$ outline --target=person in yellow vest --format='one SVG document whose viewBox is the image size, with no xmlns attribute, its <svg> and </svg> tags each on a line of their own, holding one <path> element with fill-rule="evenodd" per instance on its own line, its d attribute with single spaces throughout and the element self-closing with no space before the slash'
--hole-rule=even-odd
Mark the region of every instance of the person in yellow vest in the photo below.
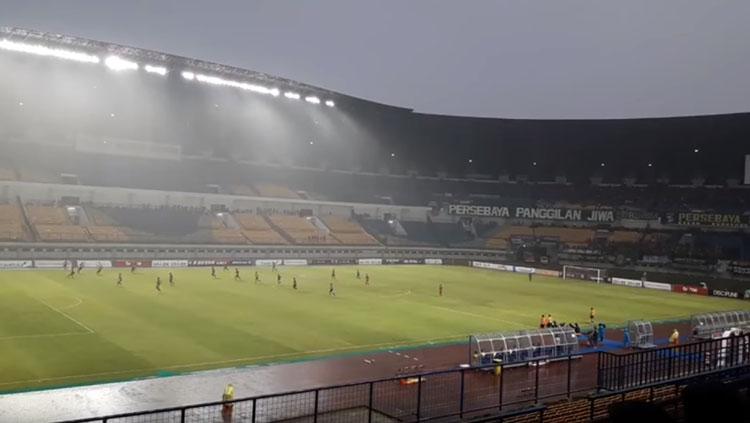
<svg viewBox="0 0 750 423">
<path fill-rule="evenodd" d="M 673 329 L 673 331 L 669 338 L 669 344 L 672 346 L 678 346 L 679 344 L 679 333 L 677 329 Z"/>
<path fill-rule="evenodd" d="M 233 407 L 234 403 L 225 403 L 228 401 L 232 401 L 234 398 L 234 387 L 230 382 L 226 387 L 222 396 L 222 401 L 226 401 L 222 406 L 222 417 L 224 423 L 231 423 L 232 419 L 233 411 Z"/>
</svg>

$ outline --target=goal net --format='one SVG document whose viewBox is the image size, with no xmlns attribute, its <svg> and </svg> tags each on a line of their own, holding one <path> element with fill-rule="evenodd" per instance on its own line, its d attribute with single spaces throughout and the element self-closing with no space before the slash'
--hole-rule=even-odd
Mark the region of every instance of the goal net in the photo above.
<svg viewBox="0 0 750 423">
<path fill-rule="evenodd" d="M 563 266 L 563 279 L 576 279 L 592 281 L 599 283 L 605 280 L 606 276 L 606 272 L 604 269 L 567 265 Z"/>
</svg>

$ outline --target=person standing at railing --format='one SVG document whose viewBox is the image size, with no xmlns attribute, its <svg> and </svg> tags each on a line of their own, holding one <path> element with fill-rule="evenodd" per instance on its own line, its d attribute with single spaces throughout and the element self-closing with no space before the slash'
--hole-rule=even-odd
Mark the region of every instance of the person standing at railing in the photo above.
<svg viewBox="0 0 750 423">
<path fill-rule="evenodd" d="M 680 342 L 679 337 L 680 336 L 678 330 L 675 328 L 669 338 L 669 345 L 672 346 L 678 346 Z"/>
<path fill-rule="evenodd" d="M 222 418 L 224 423 L 231 423 L 233 414 L 233 407 L 234 403 L 228 402 L 234 400 L 234 387 L 230 382 L 226 387 L 222 396 L 222 401 L 226 402 L 222 406 Z"/>
</svg>

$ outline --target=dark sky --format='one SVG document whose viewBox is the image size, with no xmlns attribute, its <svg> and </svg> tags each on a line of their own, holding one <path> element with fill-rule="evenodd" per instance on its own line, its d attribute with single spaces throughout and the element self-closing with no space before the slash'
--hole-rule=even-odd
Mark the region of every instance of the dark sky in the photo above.
<svg viewBox="0 0 750 423">
<path fill-rule="evenodd" d="M 511 0 L 505 1 L 373 0 L 245 1 L 173 0 L 0 0 L 0 24 L 69 34 L 208 60 L 275 74 L 352 95 L 430 113 L 519 118 L 596 118 L 688 115 L 750 111 L 750 0 Z"/>
</svg>

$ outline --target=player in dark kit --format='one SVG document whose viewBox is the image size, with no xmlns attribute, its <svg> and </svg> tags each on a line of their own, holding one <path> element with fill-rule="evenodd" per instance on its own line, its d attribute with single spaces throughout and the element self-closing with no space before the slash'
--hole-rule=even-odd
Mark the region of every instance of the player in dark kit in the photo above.
<svg viewBox="0 0 750 423">
<path fill-rule="evenodd" d="M 175 285 L 174 280 L 174 276 L 172 272 L 170 272 L 169 271 L 168 276 L 169 285 L 173 287 Z"/>
<path fill-rule="evenodd" d="M 365 285 L 368 286 L 369 286 L 370 279 L 369 274 L 365 274 Z"/>
<path fill-rule="evenodd" d="M 335 288 L 333 282 L 330 282 L 329 285 L 329 293 L 328 291 L 329 296 L 336 296 L 335 292 Z"/>
<path fill-rule="evenodd" d="M 103 267 L 100 263 L 97 267 L 96 275 L 99 276 L 100 276 L 103 269 Z"/>
<path fill-rule="evenodd" d="M 65 260 L 63 263 L 63 268 L 67 273 L 68 261 L 69 260 Z"/>
<path fill-rule="evenodd" d="M 255 283 L 260 283 L 260 277 L 258 272 L 256 270 L 255 272 Z"/>
<path fill-rule="evenodd" d="M 294 290 L 297 290 L 297 282 L 296 277 L 293 277 L 293 284 L 292 286 Z"/>
<path fill-rule="evenodd" d="M 157 276 L 156 281 L 156 289 L 159 293 L 163 292 L 161 290 L 161 282 L 162 284 L 160 277 Z"/>
<path fill-rule="evenodd" d="M 439 296 L 442 297 L 443 295 L 443 284 L 441 284 L 443 283 L 439 284 Z"/>
<path fill-rule="evenodd" d="M 529 282 L 531 282 L 533 277 L 533 273 L 529 272 L 528 274 L 528 278 Z"/>
<path fill-rule="evenodd" d="M 272 263 L 272 272 L 276 272 L 277 268 L 276 270 L 276 263 L 274 260 Z"/>
<path fill-rule="evenodd" d="M 280 273 L 278 274 L 277 275 L 277 285 L 281 285 L 282 279 L 282 277 Z"/>
<path fill-rule="evenodd" d="M 82 271 L 84 267 L 84 266 L 83 262 L 82 262 L 78 264 L 77 272 L 79 275 Z"/>
<path fill-rule="evenodd" d="M 131 274 L 134 274 L 136 271 L 136 267 L 137 266 L 133 265 L 131 267 Z"/>
<path fill-rule="evenodd" d="M 335 269 L 332 269 L 331 278 L 332 280 L 336 280 L 336 274 Z"/>
<path fill-rule="evenodd" d="M 76 268 L 72 266 L 71 267 L 69 274 L 68 272 L 67 278 L 74 278 L 76 273 Z"/>
<path fill-rule="evenodd" d="M 118 273 L 117 286 L 122 286 L 123 279 L 122 277 L 122 273 Z"/>
<path fill-rule="evenodd" d="M 238 268 L 235 268 L 235 274 L 234 279 L 237 281 L 241 281 L 240 273 Z"/>
<path fill-rule="evenodd" d="M 216 279 L 217 278 L 216 273 L 215 267 L 213 266 L 211 266 L 211 274 L 212 278 Z"/>
<path fill-rule="evenodd" d="M 357 269 L 356 274 L 356 279 L 360 279 L 361 278 L 359 269 Z"/>
</svg>

